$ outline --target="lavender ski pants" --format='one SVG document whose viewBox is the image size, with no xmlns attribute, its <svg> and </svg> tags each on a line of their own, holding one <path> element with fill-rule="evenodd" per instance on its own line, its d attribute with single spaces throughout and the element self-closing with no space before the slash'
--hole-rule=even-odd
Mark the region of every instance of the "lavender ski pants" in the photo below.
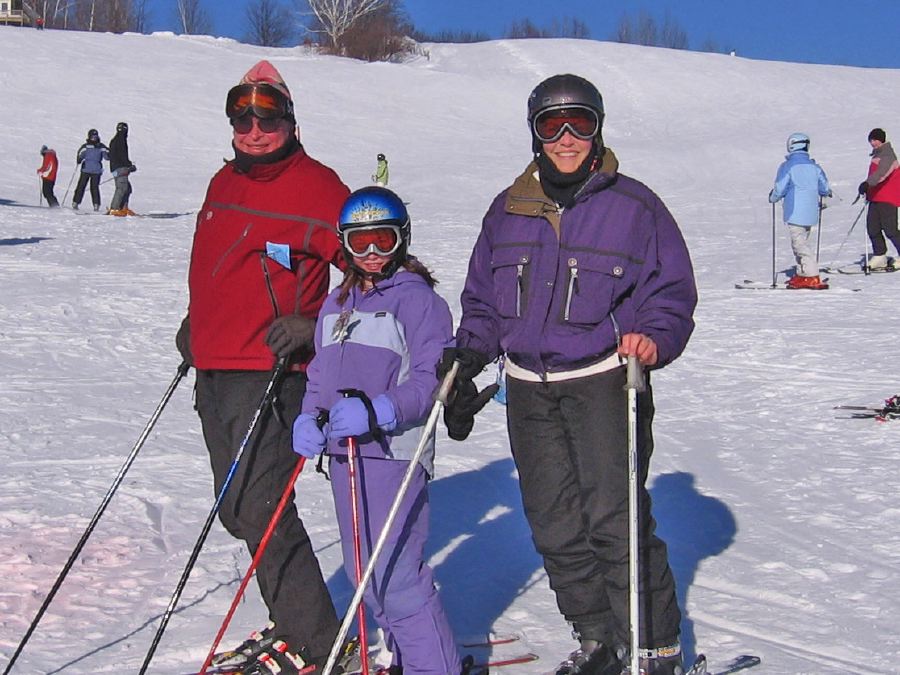
<svg viewBox="0 0 900 675">
<path fill-rule="evenodd" d="M 455 675 L 460 672 L 461 664 L 454 637 L 433 581 L 432 569 L 424 562 L 424 551 L 429 529 L 429 508 L 426 471 L 417 465 L 415 474 L 401 505 L 364 596 L 365 601 L 385 635 L 387 645 L 394 655 L 394 664 L 402 666 L 404 675 Z M 367 564 L 370 551 L 375 545 L 409 463 L 401 460 L 361 458 L 357 472 L 363 570 Z M 330 461 L 331 481 L 341 537 L 345 571 L 354 585 L 356 578 L 347 456 L 333 456 Z"/>
</svg>

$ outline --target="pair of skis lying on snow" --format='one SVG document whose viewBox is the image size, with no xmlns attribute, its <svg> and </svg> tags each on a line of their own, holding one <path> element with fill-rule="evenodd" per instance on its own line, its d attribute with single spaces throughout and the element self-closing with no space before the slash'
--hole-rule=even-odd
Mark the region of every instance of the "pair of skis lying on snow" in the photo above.
<svg viewBox="0 0 900 675">
<path fill-rule="evenodd" d="M 758 665 L 761 661 L 758 656 L 744 655 L 736 657 L 723 666 L 722 670 L 710 671 L 705 655 L 700 654 L 685 675 L 729 675 Z M 537 661 L 539 656 L 531 652 L 521 652 L 507 657 L 497 656 L 475 661 L 471 671 L 472 675 L 487 675 L 491 670 L 530 663 Z M 462 650 L 481 650 L 518 643 L 521 639 L 521 635 L 513 634 L 491 635 L 484 639 L 464 641 L 459 645 Z M 225 674 L 240 675 L 245 665 L 226 665 L 208 668 L 205 672 L 209 675 L 220 675 Z M 222 652 L 213 660 L 220 662 L 232 658 L 237 654 Z M 315 671 L 311 670 L 309 675 L 316 675 Z M 555 675 L 554 671 L 548 675 Z M 188 675 L 197 675 L 195 672 Z"/>
</svg>

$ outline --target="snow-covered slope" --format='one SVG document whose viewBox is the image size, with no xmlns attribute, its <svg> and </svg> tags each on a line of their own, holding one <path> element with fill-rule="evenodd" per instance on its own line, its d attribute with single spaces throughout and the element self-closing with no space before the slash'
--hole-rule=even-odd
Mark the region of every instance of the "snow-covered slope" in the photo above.
<svg viewBox="0 0 900 675">
<path fill-rule="evenodd" d="M 789 64 L 587 41 L 549 40 L 430 46 L 430 57 L 403 64 L 369 64 L 312 55 L 300 49 L 264 50 L 224 39 L 44 32 L 1 27 L 0 154 L 0 454 L 5 478 L 0 505 L 0 653 L 10 656 L 176 371 L 179 359 L 172 340 L 186 305 L 186 275 L 193 220 L 209 178 L 231 150 L 223 111 L 225 91 L 260 57 L 274 61 L 293 91 L 306 147 L 356 188 L 366 183 L 380 151 L 390 159 L 392 186 L 411 204 L 415 252 L 433 268 L 456 315 L 469 251 L 488 203 L 529 161 L 529 139 L 524 117 L 526 95 L 540 79 L 558 72 L 576 72 L 598 83 L 607 104 L 606 138 L 627 173 L 645 181 L 663 197 L 681 224 L 694 259 L 701 294 L 696 331 L 684 357 L 654 377 L 658 411 L 652 490 L 661 531 L 668 541 L 685 614 L 683 639 L 688 653 L 707 651 L 715 667 L 737 653 L 759 653 L 764 673 L 896 673 L 900 649 L 896 580 L 900 567 L 895 426 L 835 418 L 836 403 L 873 403 L 900 390 L 895 356 L 898 322 L 895 299 L 900 276 L 832 276 L 833 290 L 822 293 L 734 291 L 737 279 L 771 279 L 772 211 L 766 199 L 789 132 L 805 130 L 838 195 L 823 215 L 822 262 L 851 263 L 863 254 L 863 224 L 847 235 L 861 207 L 850 203 L 867 167 L 866 133 L 875 125 L 900 134 L 900 71 Z M 17 673 L 134 672 L 140 664 L 214 498 L 189 382 L 180 387 L 21 658 Z M 572 645 L 529 537 L 505 437 L 503 408 L 492 402 L 462 445 L 440 436 L 431 557 L 458 634 L 519 630 L 542 661 L 512 669 L 523 674 L 548 671 Z M 173 218 L 119 219 L 37 208 L 39 146 L 53 146 L 63 160 L 56 194 L 62 199 L 74 170 L 74 153 L 91 126 L 108 142 L 117 121 L 128 121 L 135 173 L 132 209 Z M 180 673 L 200 664 L 249 562 L 246 552 L 216 524 L 154 660 L 153 673 Z M 337 604 L 345 607 L 351 591 L 341 569 L 329 487 L 309 470 L 299 479 L 297 504 L 309 527 Z M 239 639 L 266 618 L 253 590 L 232 623 L 226 642 Z M 777 270 L 791 266 L 787 235 L 777 223 Z M 112 183 L 101 187 L 107 205 Z"/>
</svg>

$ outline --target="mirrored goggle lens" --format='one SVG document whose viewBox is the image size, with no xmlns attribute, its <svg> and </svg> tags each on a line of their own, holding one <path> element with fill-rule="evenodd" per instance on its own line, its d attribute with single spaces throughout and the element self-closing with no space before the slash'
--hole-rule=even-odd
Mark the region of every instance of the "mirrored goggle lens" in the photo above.
<svg viewBox="0 0 900 675">
<path fill-rule="evenodd" d="M 372 252 L 380 255 L 389 255 L 395 252 L 399 247 L 401 239 L 399 228 L 395 226 L 377 226 L 364 228 L 355 228 L 347 232 L 345 237 L 346 245 L 354 257 L 364 257 Z"/>
<path fill-rule="evenodd" d="M 598 131 L 599 121 L 595 112 L 588 108 L 563 108 L 543 112 L 535 117 L 533 125 L 534 134 L 538 140 L 544 143 L 555 142 L 567 131 L 580 140 L 588 140 L 594 137 Z"/>
<path fill-rule="evenodd" d="M 282 93 L 272 86 L 263 84 L 246 84 L 234 87 L 229 91 L 226 101 L 226 115 L 231 119 L 239 118 L 250 113 L 261 119 L 275 119 L 285 117 L 290 113 L 290 103 Z"/>
<path fill-rule="evenodd" d="M 231 119 L 230 122 L 234 130 L 240 134 L 247 134 L 251 132 L 254 120 L 256 120 L 259 130 L 263 133 L 272 133 L 278 130 L 282 118 L 260 118 L 251 114 L 247 114 L 241 117 Z"/>
</svg>

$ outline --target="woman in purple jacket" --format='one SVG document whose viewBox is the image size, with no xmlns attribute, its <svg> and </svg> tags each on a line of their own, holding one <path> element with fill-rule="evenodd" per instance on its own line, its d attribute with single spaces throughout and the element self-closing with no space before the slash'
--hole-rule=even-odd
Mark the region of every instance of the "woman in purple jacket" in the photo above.
<svg viewBox="0 0 900 675">
<path fill-rule="evenodd" d="M 454 398 L 444 415 L 451 438 L 465 439 L 488 391 L 478 393 L 471 379 L 490 361 L 505 353 L 510 446 L 518 469 L 525 511 L 561 612 L 581 642 L 556 671 L 557 675 L 620 672 L 629 638 L 627 423 L 624 358 L 633 354 L 648 368 L 662 368 L 681 354 L 692 331 L 696 289 L 689 255 L 676 223 L 660 199 L 643 184 L 618 172 L 618 160 L 602 141 L 603 101 L 595 85 L 576 75 L 556 75 L 537 85 L 527 101 L 534 162 L 490 205 L 470 259 L 456 346 L 447 351 L 444 363 L 462 361 Z M 680 615 L 664 542 L 655 536 L 646 481 L 652 447 L 653 394 L 649 389 L 639 397 L 641 604 L 641 661 L 644 674 L 673 675 L 683 672 L 679 641 Z"/>
<path fill-rule="evenodd" d="M 367 187 L 350 194 L 341 210 L 338 229 L 349 266 L 342 284 L 329 295 L 319 315 L 315 337 L 316 354 L 307 371 L 309 379 L 300 415 L 294 425 L 294 451 L 311 458 L 328 448 L 331 478 L 347 575 L 355 581 L 352 520 L 348 477 L 347 438 L 356 437 L 359 450 L 360 523 L 363 566 L 381 531 L 389 510 L 421 436 L 437 384 L 436 367 L 444 349 L 452 343 L 452 318 L 446 302 L 432 289 L 436 282 L 422 264 L 407 253 L 411 225 L 403 201 L 384 187 Z M 433 474 L 434 433 L 411 483 L 364 598 L 383 631 L 394 661 L 386 673 L 412 675 L 454 675 L 462 671 L 459 653 L 423 553 L 429 530 L 428 478 Z M 330 410 L 329 421 L 321 431 L 315 420 L 320 410 Z M 366 397 L 341 397 L 344 389 L 359 389 Z"/>
</svg>

